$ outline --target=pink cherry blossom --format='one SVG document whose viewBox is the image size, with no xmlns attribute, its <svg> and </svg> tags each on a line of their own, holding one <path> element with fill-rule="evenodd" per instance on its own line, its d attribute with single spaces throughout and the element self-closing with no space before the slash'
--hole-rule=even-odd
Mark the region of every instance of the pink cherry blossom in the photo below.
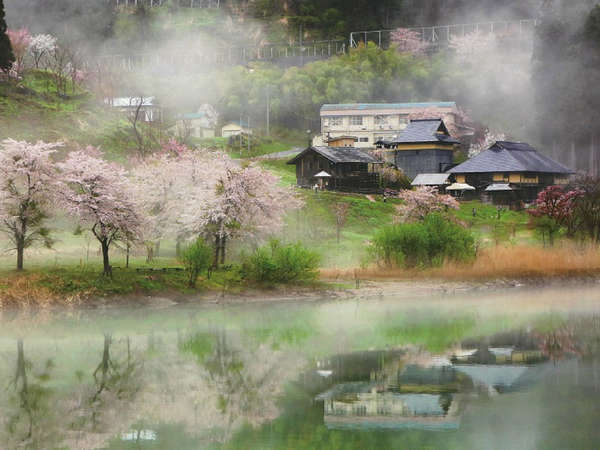
<svg viewBox="0 0 600 450">
<path fill-rule="evenodd" d="M 17 270 L 23 269 L 23 255 L 26 248 L 37 242 L 41 242 L 47 246 L 52 244 L 48 230 L 45 226 L 45 221 L 51 214 L 53 206 L 52 201 L 56 193 L 56 168 L 51 158 L 52 154 L 62 143 L 48 143 L 40 142 L 33 144 L 8 139 L 2 142 L 0 156 L 0 231 L 7 234 L 17 253 Z"/>
</svg>

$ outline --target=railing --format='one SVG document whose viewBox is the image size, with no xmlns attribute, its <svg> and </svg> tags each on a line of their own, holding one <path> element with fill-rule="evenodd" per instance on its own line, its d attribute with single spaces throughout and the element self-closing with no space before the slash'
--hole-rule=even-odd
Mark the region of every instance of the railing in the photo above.
<svg viewBox="0 0 600 450">
<path fill-rule="evenodd" d="M 422 40 L 427 43 L 436 45 L 448 43 L 455 37 L 463 37 L 470 33 L 476 32 L 482 35 L 497 34 L 509 34 L 514 35 L 520 39 L 531 38 L 538 20 L 532 19 L 523 19 L 525 20 L 509 21 L 486 22 L 467 24 L 460 24 L 423 27 L 411 27 L 406 29 L 418 33 Z M 391 34 L 396 29 L 386 29 L 384 30 L 375 30 L 351 32 L 349 40 L 350 47 L 357 47 L 360 43 L 373 42 L 382 48 L 388 47 L 391 39 Z"/>
<path fill-rule="evenodd" d="M 345 53 L 347 45 L 345 41 L 339 40 L 331 40 L 329 41 L 318 41 L 305 43 L 304 45 L 270 44 L 259 46 L 233 47 L 178 51 L 162 53 L 158 52 L 152 53 L 146 52 L 129 55 L 120 54 L 102 55 L 98 57 L 98 62 L 127 71 L 143 70 L 155 67 L 172 67 L 201 66 L 205 64 L 216 65 L 227 65 L 244 64 L 251 61 L 272 61 L 296 58 L 301 62 L 327 58 Z"/>
<path fill-rule="evenodd" d="M 166 0 L 106 0 L 107 3 L 112 4 L 117 7 L 128 7 L 130 6 L 135 7 L 139 6 L 154 7 L 159 7 L 169 2 Z M 220 8 L 220 0 L 175 0 L 174 3 L 178 6 L 196 8 Z"/>
</svg>

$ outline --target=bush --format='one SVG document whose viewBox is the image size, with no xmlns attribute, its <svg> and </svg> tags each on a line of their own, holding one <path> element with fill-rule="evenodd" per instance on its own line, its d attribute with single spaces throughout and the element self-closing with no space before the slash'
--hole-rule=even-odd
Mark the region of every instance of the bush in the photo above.
<svg viewBox="0 0 600 450">
<path fill-rule="evenodd" d="M 260 248 L 250 255 L 244 255 L 241 270 L 242 278 L 256 282 L 269 284 L 311 281 L 317 278 L 320 259 L 318 254 L 305 248 L 301 243 L 285 245 L 274 239 L 268 245 Z"/>
<path fill-rule="evenodd" d="M 409 267 L 426 266 L 439 266 L 446 260 L 468 261 L 475 256 L 475 244 L 474 239 L 470 232 L 460 226 L 449 221 L 440 214 L 430 214 L 422 222 L 408 223 L 385 227 L 374 235 L 372 251 L 376 260 L 382 261 L 387 265 L 392 265 Z"/>
<path fill-rule="evenodd" d="M 212 249 L 208 246 L 202 238 L 198 238 L 195 242 L 183 250 L 179 258 L 183 264 L 188 275 L 188 286 L 193 289 L 196 285 L 196 281 L 201 272 L 208 269 L 210 267 L 211 259 L 213 253 Z"/>
</svg>

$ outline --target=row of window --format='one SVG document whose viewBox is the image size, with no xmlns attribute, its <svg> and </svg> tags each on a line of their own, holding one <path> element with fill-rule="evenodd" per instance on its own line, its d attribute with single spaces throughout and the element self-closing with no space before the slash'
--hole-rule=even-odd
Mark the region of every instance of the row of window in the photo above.
<svg viewBox="0 0 600 450">
<path fill-rule="evenodd" d="M 324 125 L 332 126 L 332 127 L 344 125 L 344 117 L 349 117 L 349 125 L 354 126 L 362 126 L 365 122 L 366 116 L 329 116 L 323 118 L 324 122 L 323 121 Z M 388 125 L 391 123 L 392 115 L 374 115 L 374 121 L 375 125 L 379 126 Z M 406 124 L 408 121 L 408 115 L 396 115 L 399 119 L 399 124 Z"/>
</svg>

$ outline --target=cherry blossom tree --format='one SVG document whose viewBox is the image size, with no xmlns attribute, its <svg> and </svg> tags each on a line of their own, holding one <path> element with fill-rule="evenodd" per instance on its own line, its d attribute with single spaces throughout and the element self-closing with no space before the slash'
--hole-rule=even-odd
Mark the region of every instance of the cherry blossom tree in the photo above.
<svg viewBox="0 0 600 450">
<path fill-rule="evenodd" d="M 62 202 L 67 212 L 90 230 L 100 243 L 103 257 L 103 274 L 109 277 L 112 273 L 109 258 L 109 251 L 112 244 L 118 241 L 125 241 L 130 242 L 138 239 L 141 226 L 141 219 L 129 194 L 132 190 L 125 170 L 117 164 L 107 162 L 100 158 L 98 150 L 89 146 L 86 150 L 81 150 L 70 153 L 66 160 L 58 165 L 62 172 Z"/>
<path fill-rule="evenodd" d="M 35 144 L 10 139 L 2 141 L 0 156 L 0 231 L 7 234 L 17 253 L 17 270 L 23 270 L 24 250 L 39 241 L 49 248 L 53 243 L 48 229 L 45 225 L 46 219 L 51 215 L 52 207 L 52 201 L 55 196 L 57 184 L 56 168 L 51 158 L 52 153 L 63 144 L 39 142 Z"/>
<path fill-rule="evenodd" d="M 490 52 L 496 46 L 496 40 L 494 35 L 490 33 L 483 33 L 479 31 L 474 31 L 463 36 L 451 36 L 449 43 L 449 48 L 453 50 L 460 61 L 464 62 L 470 60 L 476 62 L 478 58 Z"/>
<path fill-rule="evenodd" d="M 577 225 L 577 218 L 575 212 L 578 200 L 585 194 L 582 190 L 576 189 L 565 191 L 561 186 L 549 186 L 538 194 L 537 198 L 533 207 L 527 211 L 532 216 L 538 218 L 547 217 L 556 222 L 560 226 L 564 226 L 567 230 L 567 234 L 572 235 L 575 233 Z"/>
<path fill-rule="evenodd" d="M 22 75 L 24 68 L 24 61 L 28 51 L 31 40 L 31 36 L 29 32 L 25 27 L 17 30 L 8 30 L 7 34 L 9 37 L 15 59 L 12 70 L 14 76 L 18 78 Z"/>
<path fill-rule="evenodd" d="M 502 133 L 496 132 L 486 128 L 481 138 L 472 142 L 469 149 L 469 158 L 477 155 L 483 151 L 489 148 L 498 141 L 502 141 L 506 140 L 506 135 Z"/>
<path fill-rule="evenodd" d="M 415 221 L 422 220 L 428 215 L 435 212 L 445 211 L 450 208 L 455 209 L 459 209 L 459 203 L 452 195 L 439 194 L 435 187 L 422 186 L 414 190 L 405 190 L 400 192 L 399 197 L 405 202 L 397 207 L 403 221 Z"/>
<path fill-rule="evenodd" d="M 44 57 L 50 55 L 55 49 L 57 45 L 57 38 L 49 34 L 39 34 L 31 37 L 29 44 L 29 51 L 32 56 L 34 64 L 36 69 L 40 69 L 40 63 Z"/>
<path fill-rule="evenodd" d="M 391 32 L 391 41 L 396 47 L 399 52 L 412 54 L 414 56 L 422 56 L 428 48 L 428 44 L 423 40 L 421 34 L 417 31 L 405 28 L 399 28 Z"/>
<path fill-rule="evenodd" d="M 217 182 L 213 189 L 198 191 L 191 196 L 187 213 L 183 219 L 186 227 L 190 231 L 204 235 L 214 241 L 215 251 L 213 265 L 217 266 L 225 261 L 227 244 L 229 240 L 242 236 L 251 237 L 273 233 L 282 227 L 285 211 L 292 209 L 299 208 L 302 204 L 292 190 L 278 186 L 278 178 L 267 171 L 254 166 L 239 168 L 230 160 L 225 160 L 225 171 L 219 173 Z"/>
</svg>

